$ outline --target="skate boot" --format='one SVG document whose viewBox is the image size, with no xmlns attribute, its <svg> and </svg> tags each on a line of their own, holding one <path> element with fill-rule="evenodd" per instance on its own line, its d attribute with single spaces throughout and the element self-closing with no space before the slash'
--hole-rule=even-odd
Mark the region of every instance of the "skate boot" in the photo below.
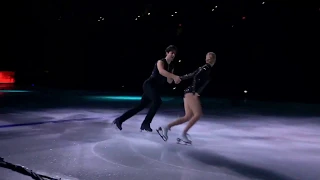
<svg viewBox="0 0 320 180">
<path fill-rule="evenodd" d="M 118 118 L 114 120 L 113 123 L 114 124 L 116 125 L 119 130 L 122 130 L 122 123 Z"/>
<path fill-rule="evenodd" d="M 168 130 L 171 130 L 167 127 L 169 126 L 163 126 L 161 127 L 160 127 L 156 130 L 160 136 L 164 141 L 167 141 L 168 139 Z"/>
<path fill-rule="evenodd" d="M 183 133 L 180 138 L 177 138 L 177 143 L 181 143 L 182 142 L 186 144 L 184 145 L 190 144 L 191 146 L 192 142 L 187 136 L 189 134 Z"/>
<path fill-rule="evenodd" d="M 144 130 L 148 132 L 152 132 L 153 131 L 150 126 L 150 124 L 142 124 L 140 129 L 142 133 L 143 129 Z"/>
</svg>

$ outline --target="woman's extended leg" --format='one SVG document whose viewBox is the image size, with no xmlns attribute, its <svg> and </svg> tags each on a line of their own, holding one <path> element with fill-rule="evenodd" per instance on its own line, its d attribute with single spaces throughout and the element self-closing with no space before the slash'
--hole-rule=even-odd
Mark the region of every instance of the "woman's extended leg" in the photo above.
<svg viewBox="0 0 320 180">
<path fill-rule="evenodd" d="M 162 135 L 165 139 L 166 141 L 168 138 L 168 130 L 172 129 L 171 128 L 171 127 L 187 122 L 192 116 L 192 112 L 188 104 L 188 99 L 186 98 L 184 98 L 184 105 L 185 115 L 182 117 L 181 117 L 165 126 L 160 127 L 158 130 L 158 131 L 160 130 L 162 131 Z"/>
<path fill-rule="evenodd" d="M 187 125 L 182 133 L 181 138 L 181 140 L 187 143 L 192 143 L 191 140 L 188 139 L 187 134 L 187 133 L 192 126 L 199 120 L 202 115 L 202 109 L 200 101 L 198 96 L 196 95 L 190 94 L 186 94 L 186 99 L 188 99 L 188 105 L 191 110 L 193 115 L 189 121 L 188 125 Z"/>
<path fill-rule="evenodd" d="M 174 121 L 169 124 L 168 123 L 168 128 L 171 129 L 171 127 L 182 124 L 188 121 L 189 121 L 192 116 L 193 115 L 191 110 L 189 106 L 188 99 L 189 98 L 184 98 L 184 104 L 185 116 L 181 117 Z"/>
<path fill-rule="evenodd" d="M 186 98 L 188 98 L 188 106 L 189 106 L 191 110 L 193 115 L 192 116 L 188 124 L 185 128 L 183 132 L 183 134 L 186 134 L 189 130 L 201 117 L 203 113 L 202 114 L 202 109 L 199 97 L 197 95 L 189 94 L 191 95 L 187 94 L 190 95 Z"/>
</svg>

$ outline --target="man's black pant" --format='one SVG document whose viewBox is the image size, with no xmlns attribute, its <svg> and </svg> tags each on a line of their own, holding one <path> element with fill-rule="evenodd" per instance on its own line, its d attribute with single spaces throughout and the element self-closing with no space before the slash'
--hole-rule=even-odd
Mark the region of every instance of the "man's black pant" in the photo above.
<svg viewBox="0 0 320 180">
<path fill-rule="evenodd" d="M 143 90 L 144 92 L 141 99 L 140 104 L 124 113 L 123 115 L 118 118 L 116 118 L 120 120 L 121 124 L 122 123 L 136 114 L 142 110 L 147 106 L 150 104 L 151 104 L 150 108 L 142 124 L 142 126 L 146 125 L 150 126 L 152 120 L 160 106 L 161 106 L 162 102 L 160 95 L 159 90 L 153 83 L 147 80 L 147 81 L 144 82 L 143 86 Z"/>
</svg>

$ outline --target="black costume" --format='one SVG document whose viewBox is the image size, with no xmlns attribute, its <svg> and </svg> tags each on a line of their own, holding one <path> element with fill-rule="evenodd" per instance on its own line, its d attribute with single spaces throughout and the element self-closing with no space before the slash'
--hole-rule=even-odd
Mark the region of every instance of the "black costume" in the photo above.
<svg viewBox="0 0 320 180">
<path fill-rule="evenodd" d="M 212 66 L 209 64 L 205 64 L 204 66 L 200 67 L 195 71 L 193 72 L 180 77 L 181 80 L 185 80 L 188 79 L 193 78 L 192 84 L 189 86 L 184 90 L 184 94 L 191 93 L 195 94 L 196 93 L 200 94 L 210 81 L 211 79 L 210 74 Z"/>
<path fill-rule="evenodd" d="M 162 86 L 167 82 L 167 78 L 161 75 L 157 67 L 157 62 L 154 67 L 151 75 L 143 84 L 143 92 L 144 92 L 141 99 L 140 104 L 124 113 L 123 115 L 117 118 L 114 122 L 121 131 L 122 129 L 122 123 L 145 108 L 145 107 L 151 103 L 152 103 L 150 108 L 141 126 L 140 130 L 153 131 L 150 127 L 151 122 L 157 111 L 162 103 L 161 97 L 160 95 L 160 91 L 163 87 Z M 164 63 L 164 69 L 171 73 L 172 69 L 167 62 L 165 58 L 160 60 Z"/>
</svg>

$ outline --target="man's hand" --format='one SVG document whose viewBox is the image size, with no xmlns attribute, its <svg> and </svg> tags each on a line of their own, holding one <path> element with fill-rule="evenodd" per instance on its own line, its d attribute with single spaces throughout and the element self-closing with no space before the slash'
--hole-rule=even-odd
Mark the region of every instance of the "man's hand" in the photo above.
<svg viewBox="0 0 320 180">
<path fill-rule="evenodd" d="M 175 83 L 175 84 L 179 84 L 181 81 L 180 77 L 175 75 L 173 79 Z"/>
</svg>

